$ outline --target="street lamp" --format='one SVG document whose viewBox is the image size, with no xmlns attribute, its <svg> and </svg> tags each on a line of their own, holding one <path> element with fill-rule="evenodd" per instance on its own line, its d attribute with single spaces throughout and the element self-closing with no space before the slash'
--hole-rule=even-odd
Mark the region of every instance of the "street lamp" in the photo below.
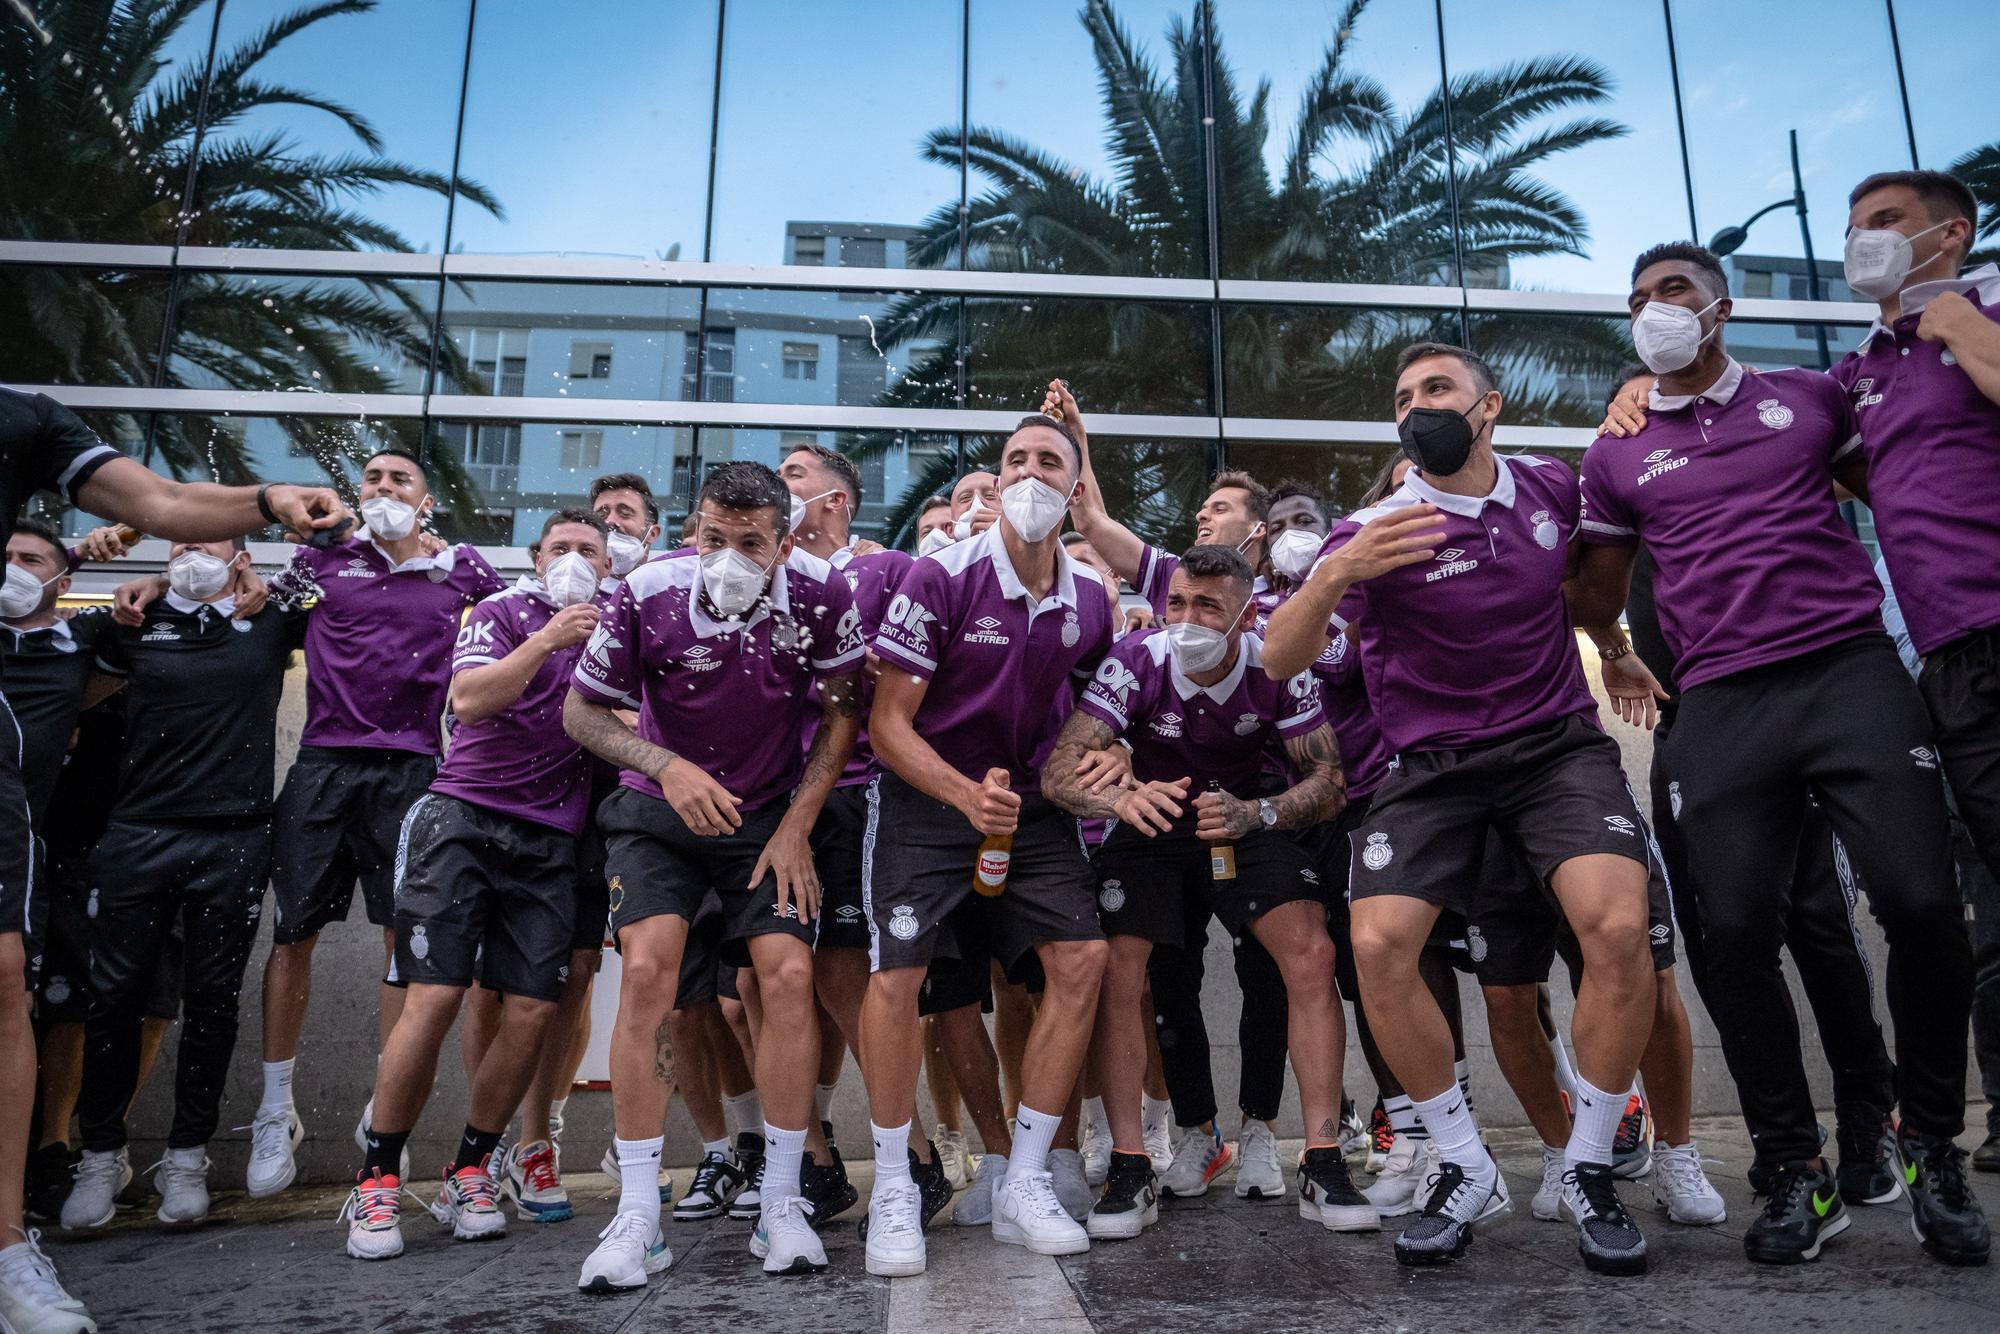
<svg viewBox="0 0 2000 1334">
<path fill-rule="evenodd" d="M 1808 222 L 1808 213 L 1800 166 L 1797 132 L 1794 128 L 1790 133 L 1790 153 L 1794 190 L 1792 198 L 1779 200 L 1756 211 L 1740 225 L 1725 227 L 1716 232 L 1709 241 L 1708 248 L 1719 257 L 1728 255 L 1741 247 L 1746 241 L 1749 227 L 1766 214 L 1788 206 L 1794 209 L 1799 221 L 1807 271 L 1809 297 L 1816 303 L 1823 298 Z M 1831 369 L 1830 351 L 1823 324 L 1814 321 L 1813 329 L 1821 369 Z"/>
</svg>

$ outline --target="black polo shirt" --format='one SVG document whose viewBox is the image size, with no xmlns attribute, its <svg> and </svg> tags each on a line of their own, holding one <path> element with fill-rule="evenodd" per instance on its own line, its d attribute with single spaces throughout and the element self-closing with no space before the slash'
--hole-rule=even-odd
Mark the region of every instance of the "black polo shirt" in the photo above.
<svg viewBox="0 0 2000 1334">
<path fill-rule="evenodd" d="M 41 828 L 78 722 L 85 687 L 94 670 L 102 642 L 116 626 L 108 610 L 84 610 L 47 628 L 19 631 L 0 623 L 0 679 L 4 679 L 7 702 L 15 714 L 22 733 L 22 768 L 34 827 Z"/>
<path fill-rule="evenodd" d="M 31 495 L 41 489 L 57 491 L 76 504 L 79 490 L 92 474 L 120 453 L 106 444 L 71 411 L 47 396 L 0 387 L 0 551 Z"/>
</svg>

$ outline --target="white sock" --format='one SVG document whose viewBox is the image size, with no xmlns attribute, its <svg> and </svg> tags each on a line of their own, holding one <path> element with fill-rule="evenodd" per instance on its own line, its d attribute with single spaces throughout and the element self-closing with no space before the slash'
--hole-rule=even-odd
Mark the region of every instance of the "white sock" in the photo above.
<svg viewBox="0 0 2000 1334">
<path fill-rule="evenodd" d="M 714 1141 L 703 1141 L 702 1146 L 704 1156 L 714 1155 L 726 1159 L 733 1159 L 733 1142 L 729 1137 Z"/>
<path fill-rule="evenodd" d="M 1022 1103 L 1017 1108 L 1016 1126 L 1006 1179 L 1011 1181 L 1047 1170 L 1047 1159 L 1057 1130 L 1062 1120 L 1061 1113 L 1041 1113 Z"/>
<path fill-rule="evenodd" d="M 295 1062 L 294 1058 L 276 1062 L 268 1061 L 262 1062 L 263 1088 L 260 1110 L 278 1110 L 294 1108 L 293 1081 Z"/>
<path fill-rule="evenodd" d="M 871 1132 L 874 1144 L 876 1169 L 875 1188 L 879 1191 L 884 1185 L 908 1183 L 912 1180 L 909 1169 L 909 1148 L 912 1123 L 907 1122 L 895 1127 L 884 1127 L 871 1122 Z"/>
<path fill-rule="evenodd" d="M 1550 1038 L 1555 1060 L 1555 1076 L 1558 1084 L 1562 1091 L 1568 1093 L 1573 1113 L 1577 1100 L 1578 1076 L 1571 1062 L 1561 1035 L 1557 1034 Z"/>
<path fill-rule="evenodd" d="M 766 1205 L 801 1195 L 800 1176 L 806 1133 L 805 1129 L 783 1130 L 766 1123 L 763 1127 L 766 1155 L 760 1198 Z"/>
<path fill-rule="evenodd" d="M 760 1097 L 755 1087 L 741 1094 L 732 1096 L 725 1095 L 722 1099 L 729 1128 L 732 1134 L 761 1133 L 764 1126 L 764 1120 Z"/>
<path fill-rule="evenodd" d="M 549 1118 L 552 1123 L 561 1122 L 564 1118 L 564 1113 L 567 1097 L 554 1099 L 550 1102 Z"/>
<path fill-rule="evenodd" d="M 1081 1112 L 1082 1125 L 1089 1127 L 1104 1127 L 1108 1122 L 1103 1097 L 1094 1097 L 1083 1100 Z"/>
<path fill-rule="evenodd" d="M 663 1136 L 644 1140 L 629 1140 L 614 1138 L 614 1147 L 619 1167 L 621 1186 L 618 1213 L 639 1213 L 657 1226 L 661 1209 L 658 1174 L 663 1147 Z"/>
<path fill-rule="evenodd" d="M 1169 1125 L 1172 1113 L 1172 1105 L 1170 1100 L 1158 1100 L 1142 1093 L 1142 1125 L 1150 1128 Z"/>
<path fill-rule="evenodd" d="M 1489 1155 L 1479 1140 L 1476 1121 L 1460 1090 L 1454 1084 L 1432 1098 L 1413 1102 L 1414 1109 L 1436 1145 L 1440 1161 L 1457 1164 L 1469 1179 L 1487 1177 L 1496 1170 Z"/>
<path fill-rule="evenodd" d="M 1383 1101 L 1384 1112 L 1396 1136 L 1407 1137 L 1428 1138 L 1428 1133 L 1419 1119 L 1411 1099 L 1406 1095 L 1386 1096 Z"/>
<path fill-rule="evenodd" d="M 1462 1059 L 1454 1062 L 1454 1075 L 1461 1093 L 1465 1098 L 1468 1109 L 1473 1107 L 1473 1101 L 1470 1089 L 1469 1074 L 1467 1062 Z"/>
<path fill-rule="evenodd" d="M 823 1122 L 830 1121 L 830 1112 L 837 1085 L 816 1085 L 815 1096 L 815 1103 L 817 1119 Z"/>
<path fill-rule="evenodd" d="M 1611 1093 L 1598 1089 L 1578 1074 L 1576 1082 L 1576 1100 L 1572 1133 L 1564 1152 L 1566 1167 L 1573 1168 L 1579 1163 L 1612 1164 L 1615 1135 L 1629 1096 L 1625 1092 Z"/>
</svg>

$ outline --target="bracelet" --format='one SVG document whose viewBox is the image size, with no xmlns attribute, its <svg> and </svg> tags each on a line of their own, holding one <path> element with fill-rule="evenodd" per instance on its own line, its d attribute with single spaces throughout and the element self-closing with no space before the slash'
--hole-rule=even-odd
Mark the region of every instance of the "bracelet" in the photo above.
<svg viewBox="0 0 2000 1334">
<path fill-rule="evenodd" d="M 266 482 L 258 487 L 256 493 L 256 502 L 261 515 L 270 524 L 277 525 L 282 522 L 270 506 L 268 499 L 268 493 L 274 484 Z"/>
<path fill-rule="evenodd" d="M 1605 661 L 1613 661 L 1628 655 L 1633 651 L 1633 645 L 1627 641 L 1614 646 L 1599 648 L 1600 658 Z"/>
</svg>

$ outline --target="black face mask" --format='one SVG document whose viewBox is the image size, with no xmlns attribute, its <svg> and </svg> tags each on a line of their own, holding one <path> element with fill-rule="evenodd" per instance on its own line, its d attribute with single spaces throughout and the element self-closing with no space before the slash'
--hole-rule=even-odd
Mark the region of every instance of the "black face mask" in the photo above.
<svg viewBox="0 0 2000 1334">
<path fill-rule="evenodd" d="M 1450 409 L 1412 407 L 1398 425 L 1398 434 L 1404 454 L 1426 475 L 1449 476 L 1460 470 L 1466 463 L 1478 433 L 1464 414 Z"/>
</svg>

